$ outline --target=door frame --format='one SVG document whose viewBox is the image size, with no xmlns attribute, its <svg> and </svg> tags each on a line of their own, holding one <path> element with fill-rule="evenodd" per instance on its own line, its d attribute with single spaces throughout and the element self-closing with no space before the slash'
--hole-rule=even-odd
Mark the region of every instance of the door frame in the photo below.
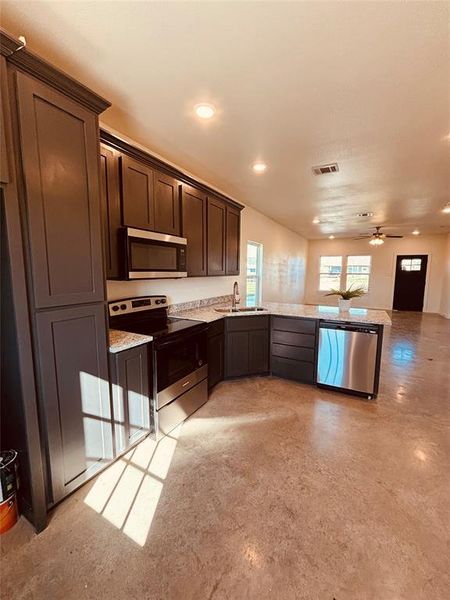
<svg viewBox="0 0 450 600">
<path fill-rule="evenodd" d="M 427 264 L 427 270 L 425 279 L 425 283 L 423 299 L 423 305 L 422 312 L 430 312 L 428 308 L 429 277 L 431 268 L 432 260 L 432 252 L 403 252 L 394 251 L 392 255 L 393 258 L 392 263 L 392 277 L 391 294 L 390 309 L 387 310 L 393 310 L 395 288 L 396 270 L 397 260 L 398 256 L 416 256 L 420 254 L 428 257 Z"/>
</svg>

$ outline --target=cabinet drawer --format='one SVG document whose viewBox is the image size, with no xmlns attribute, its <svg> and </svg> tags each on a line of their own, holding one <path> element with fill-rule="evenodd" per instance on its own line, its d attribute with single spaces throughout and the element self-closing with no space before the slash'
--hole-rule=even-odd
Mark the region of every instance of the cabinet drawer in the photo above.
<svg viewBox="0 0 450 600">
<path fill-rule="evenodd" d="M 284 331 L 272 330 L 272 340 L 274 343 L 311 348 L 315 348 L 316 337 L 315 335 L 298 333 Z"/>
<path fill-rule="evenodd" d="M 208 331 L 208 337 L 210 338 L 216 335 L 223 334 L 224 332 L 224 320 L 222 317 L 220 320 L 214 321 L 209 324 Z"/>
<path fill-rule="evenodd" d="M 305 383 L 314 383 L 314 364 L 309 362 L 297 361 L 274 356 L 272 359 L 272 374 L 279 377 L 290 379 Z"/>
<path fill-rule="evenodd" d="M 241 316 L 231 317 L 227 318 L 227 331 L 248 331 L 268 328 L 269 322 L 269 318 L 268 314 L 263 316 L 253 316 L 239 317 Z"/>
<path fill-rule="evenodd" d="M 300 333 L 315 334 L 316 330 L 316 324 L 318 322 L 314 319 L 307 319 L 297 318 L 283 317 L 274 316 L 272 319 L 272 329 L 276 330 Z"/>
<path fill-rule="evenodd" d="M 314 362 L 314 349 L 310 348 L 299 347 L 286 345 L 282 344 L 272 343 L 272 356 L 286 358 L 301 361 Z"/>
</svg>

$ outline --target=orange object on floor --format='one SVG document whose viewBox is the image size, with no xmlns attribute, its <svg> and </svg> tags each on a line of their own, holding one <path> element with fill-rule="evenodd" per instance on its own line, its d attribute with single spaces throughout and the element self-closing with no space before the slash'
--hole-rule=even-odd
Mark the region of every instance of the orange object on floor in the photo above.
<svg viewBox="0 0 450 600">
<path fill-rule="evenodd" d="M 16 495 L 14 494 L 4 501 L 0 503 L 0 534 L 3 534 L 14 526 L 18 519 L 18 512 Z"/>
</svg>

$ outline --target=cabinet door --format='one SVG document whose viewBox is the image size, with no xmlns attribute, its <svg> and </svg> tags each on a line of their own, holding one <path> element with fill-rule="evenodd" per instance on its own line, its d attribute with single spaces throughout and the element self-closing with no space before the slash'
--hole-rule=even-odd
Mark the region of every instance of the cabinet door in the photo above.
<svg viewBox="0 0 450 600">
<path fill-rule="evenodd" d="M 223 380 L 224 376 L 224 334 L 216 335 L 208 339 L 208 387 L 211 388 L 219 382 Z"/>
<path fill-rule="evenodd" d="M 214 198 L 208 197 L 207 210 L 207 243 L 208 265 L 208 275 L 224 275 L 226 270 L 225 236 L 226 232 L 226 210 L 225 203 L 218 199 Z"/>
<path fill-rule="evenodd" d="M 122 452 L 139 439 L 150 432 L 150 405 L 148 359 L 147 344 L 133 348 L 111 355 L 110 359 L 113 388 L 113 409 L 115 429 L 115 446 L 116 454 Z"/>
<path fill-rule="evenodd" d="M 114 151 L 101 143 L 100 150 L 101 195 L 102 207 L 102 214 L 103 236 L 105 254 L 106 274 L 107 279 L 115 279 L 120 277 L 120 253 L 119 234 L 121 223 L 120 193 L 119 186 L 118 159 Z"/>
<path fill-rule="evenodd" d="M 180 213 L 179 182 L 175 179 L 159 172 L 154 172 L 154 194 L 155 216 L 155 231 L 180 236 Z"/>
<path fill-rule="evenodd" d="M 104 299 L 103 263 L 100 259 L 102 251 L 98 157 L 98 127 L 97 116 L 74 101 L 44 84 L 22 73 L 17 73 L 17 83 L 19 118 L 30 242 L 35 305 L 39 308 L 97 301 Z"/>
<path fill-rule="evenodd" d="M 81 307 L 43 311 L 36 315 L 39 367 L 43 406 L 45 415 L 50 466 L 51 493 L 53 502 L 57 502 L 93 475 L 113 458 L 112 429 L 107 358 L 107 341 L 104 304 L 94 304 Z"/>
<path fill-rule="evenodd" d="M 149 167 L 126 156 L 121 156 L 120 161 L 121 165 L 122 187 L 123 219 L 123 224 L 127 226 L 151 230 L 154 230 L 155 219 L 154 202 L 154 181 L 153 172 Z"/>
<path fill-rule="evenodd" d="M 188 240 L 187 249 L 187 270 L 188 276 L 205 276 L 207 273 L 207 203 L 205 194 L 191 186 L 182 185 L 182 235 Z"/>
<path fill-rule="evenodd" d="M 7 151 L 6 136 L 6 127 L 5 129 L 6 122 L 7 108 L 5 105 L 8 101 L 7 69 L 5 57 L 0 56 L 0 182 L 5 184 L 10 181 L 9 166 L 9 160 L 10 156 Z"/>
<path fill-rule="evenodd" d="M 239 275 L 240 269 L 240 211 L 233 207 L 226 205 L 226 275 Z"/>
<path fill-rule="evenodd" d="M 235 377 L 249 374 L 249 332 L 245 331 L 231 331 L 227 333 L 226 342 L 226 377 Z"/>
<path fill-rule="evenodd" d="M 268 330 L 249 331 L 249 374 L 257 374 L 269 372 L 269 334 Z"/>
</svg>

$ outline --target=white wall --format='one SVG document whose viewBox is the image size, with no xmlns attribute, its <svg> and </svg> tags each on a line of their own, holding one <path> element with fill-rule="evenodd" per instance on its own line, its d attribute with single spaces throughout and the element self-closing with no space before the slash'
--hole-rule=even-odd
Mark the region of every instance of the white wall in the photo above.
<svg viewBox="0 0 450 600">
<path fill-rule="evenodd" d="M 336 304 L 337 300 L 333 297 L 324 297 L 324 292 L 318 291 L 319 283 L 319 261 L 321 255 L 372 255 L 372 268 L 369 291 L 364 297 L 354 300 L 354 305 L 370 308 L 391 309 L 393 296 L 395 275 L 395 262 L 397 254 L 425 254 L 429 255 L 424 302 L 424 312 L 444 312 L 441 305 L 446 302 L 448 307 L 448 296 L 443 297 L 443 275 L 447 267 L 448 235 L 426 235 L 417 237 L 411 236 L 400 239 L 388 239 L 381 247 L 371 247 L 366 240 L 337 239 L 333 240 L 313 240 L 309 242 L 308 261 L 306 284 L 306 302 L 312 304 Z"/>
<path fill-rule="evenodd" d="M 241 251 L 242 266 L 246 265 L 247 240 L 263 244 L 263 273 L 262 300 L 268 302 L 283 302 L 302 303 L 304 299 L 308 244 L 307 240 L 275 222 L 261 213 L 251 208 L 246 208 L 241 230 L 241 238 L 242 242 Z M 241 272 L 242 285 L 245 286 L 245 267 Z"/>
<path fill-rule="evenodd" d="M 446 253 L 446 257 L 444 267 L 444 271 L 442 287 L 442 292 L 440 310 L 441 315 L 445 316 L 446 318 L 450 319 L 450 234 L 447 235 Z"/>
<path fill-rule="evenodd" d="M 133 281 L 108 281 L 107 288 L 108 300 L 151 294 L 167 294 L 170 303 L 177 303 L 217 296 L 231 294 L 234 281 L 239 280 L 241 296 L 245 296 L 247 240 L 263 244 L 263 284 L 262 288 L 263 300 L 268 301 L 291 302 L 303 303 L 304 298 L 306 270 L 307 249 L 308 243 L 304 238 L 282 226 L 252 208 L 247 207 L 242 211 L 241 222 L 241 276 L 191 278 L 175 280 Z"/>
</svg>

